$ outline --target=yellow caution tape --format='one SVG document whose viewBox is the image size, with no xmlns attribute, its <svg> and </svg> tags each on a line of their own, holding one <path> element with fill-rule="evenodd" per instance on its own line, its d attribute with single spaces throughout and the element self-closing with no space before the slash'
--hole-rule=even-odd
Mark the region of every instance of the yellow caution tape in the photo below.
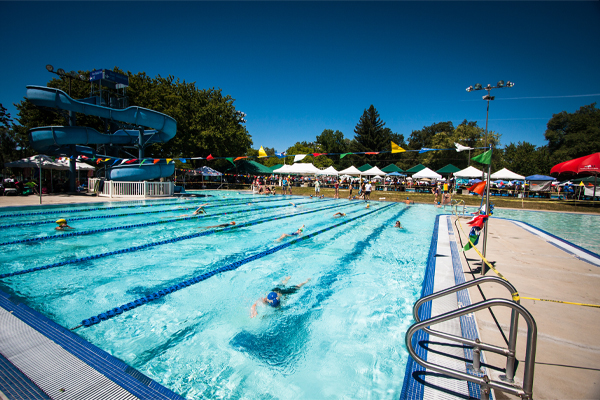
<svg viewBox="0 0 600 400">
<path fill-rule="evenodd" d="M 581 303 L 562 301 L 557 300 L 543 299 L 527 297 L 520 297 L 518 292 L 511 293 L 513 301 L 517 302 L 521 299 L 525 299 L 529 300 L 540 301 L 552 302 L 566 304 L 584 306 L 589 307 L 600 308 L 600 305 Z M 469 242 L 472 246 L 472 247 L 482 259 L 485 264 L 492 270 L 502 279 L 508 282 L 510 282 L 489 262 L 475 246 L 463 229 L 460 219 L 457 218 L 461 230 L 464 235 L 469 238 Z"/>
</svg>

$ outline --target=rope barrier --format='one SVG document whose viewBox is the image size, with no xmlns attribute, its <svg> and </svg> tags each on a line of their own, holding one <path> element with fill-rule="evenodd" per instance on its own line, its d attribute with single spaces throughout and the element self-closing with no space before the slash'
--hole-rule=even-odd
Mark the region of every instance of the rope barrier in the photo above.
<svg viewBox="0 0 600 400">
<path fill-rule="evenodd" d="M 564 301 L 548 299 L 544 299 L 528 297 L 521 297 L 518 292 L 512 293 L 513 301 L 517 302 L 521 299 L 549 302 L 559 303 L 566 304 L 583 306 L 587 307 L 600 308 L 600 305 L 581 303 Z M 508 279 L 503 276 L 481 253 L 474 245 L 469 238 L 469 242 L 473 248 L 482 259 L 483 262 L 488 266 L 502 279 L 508 282 Z M 459 226 L 462 232 L 465 237 L 469 237 L 463 229 L 462 225 L 459 219 Z"/>
<path fill-rule="evenodd" d="M 314 237 L 320 234 L 349 223 L 360 218 L 364 217 L 373 213 L 382 211 L 398 204 L 392 203 L 382 207 L 345 220 L 341 222 L 304 236 L 292 240 L 283 244 L 274 247 L 268 250 L 260 252 L 254 255 L 232 263 L 174 285 L 120 306 L 83 320 L 81 324 L 71 329 L 74 330 L 82 326 L 88 327 L 116 316 L 147 303 L 158 299 L 171 293 L 202 281 L 220 273 L 234 270 L 247 263 L 277 252 L 294 244 Z M 224 230 L 237 228 L 233 226 L 224 229 Z"/>
<path fill-rule="evenodd" d="M 132 213 L 114 214 L 97 216 L 69 218 L 69 221 L 91 220 L 94 219 L 111 218 L 127 216 L 133 216 L 149 214 L 178 211 L 178 208 L 175 209 L 159 210 L 136 212 Z M 54 223 L 56 222 L 53 220 L 47 220 L 43 221 L 27 222 L 0 226 L 0 229 L 25 226 L 30 226 Z M 271 200 L 258 200 L 251 202 L 252 204 L 266 202 L 273 202 L 286 200 L 288 199 L 277 199 Z M 247 200 L 242 200 L 238 202 L 225 204 L 225 206 L 231 205 L 231 206 L 243 204 L 247 202 Z M 184 204 L 194 204 L 202 202 L 207 200 L 195 200 Z M 226 198 L 222 200 L 213 200 L 207 207 L 211 207 L 212 203 L 227 201 Z M 239 199 L 230 199 L 234 201 Z"/>
<path fill-rule="evenodd" d="M 202 232 L 163 240 L 120 250 L 103 253 L 60 262 L 9 273 L 0 274 L 0 279 L 57 267 L 109 256 L 131 252 L 166 244 L 208 235 L 218 231 L 214 229 Z M 330 206 L 318 209 L 305 211 L 284 216 L 271 217 L 248 222 L 217 230 L 220 231 L 234 229 L 250 226 L 262 223 L 306 214 L 330 209 L 338 206 L 338 203 Z"/>
</svg>

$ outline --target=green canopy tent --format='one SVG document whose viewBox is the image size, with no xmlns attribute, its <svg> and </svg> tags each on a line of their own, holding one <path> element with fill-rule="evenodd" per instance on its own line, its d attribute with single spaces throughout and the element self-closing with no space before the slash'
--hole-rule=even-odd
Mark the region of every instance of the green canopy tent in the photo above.
<svg viewBox="0 0 600 400">
<path fill-rule="evenodd" d="M 461 170 L 461 169 L 451 164 L 449 164 L 436 171 L 436 173 L 440 174 L 441 175 L 447 175 L 455 173 Z"/>
<path fill-rule="evenodd" d="M 236 162 L 235 166 L 232 166 L 225 170 L 224 173 L 232 174 L 249 175 L 272 175 L 272 169 L 257 162 L 250 160 L 241 160 Z"/>
<path fill-rule="evenodd" d="M 394 164 L 391 164 L 381 169 L 383 172 L 390 173 L 391 173 L 395 172 L 400 173 L 405 171 L 403 170 Z"/>
<path fill-rule="evenodd" d="M 424 165 L 420 164 L 417 165 L 411 168 L 406 171 L 404 171 L 408 174 L 414 174 L 421 171 L 426 168 Z"/>
<path fill-rule="evenodd" d="M 359 171 L 364 172 L 374 167 L 368 164 L 364 164 L 363 166 L 357 168 Z"/>
</svg>

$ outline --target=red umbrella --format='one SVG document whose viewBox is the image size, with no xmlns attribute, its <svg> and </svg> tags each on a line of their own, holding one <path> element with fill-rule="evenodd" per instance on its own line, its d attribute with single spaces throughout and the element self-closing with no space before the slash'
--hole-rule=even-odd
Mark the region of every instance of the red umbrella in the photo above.
<svg viewBox="0 0 600 400">
<path fill-rule="evenodd" d="M 597 177 L 600 172 L 600 152 L 557 164 L 550 171 L 551 174 L 561 174 L 565 173 L 576 174 L 594 175 L 595 177 L 593 198 L 596 198 L 596 183 Z"/>
</svg>

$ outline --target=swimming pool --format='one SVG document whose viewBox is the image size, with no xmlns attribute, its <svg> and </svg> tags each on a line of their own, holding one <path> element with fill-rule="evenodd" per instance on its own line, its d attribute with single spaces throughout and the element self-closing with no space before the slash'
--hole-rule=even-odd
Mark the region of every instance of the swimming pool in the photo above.
<svg viewBox="0 0 600 400">
<path fill-rule="evenodd" d="M 0 288 L 68 329 L 131 301 L 204 277 L 155 300 L 74 332 L 179 394 L 191 398 L 397 398 L 401 390 L 408 353 L 404 347 L 404 335 L 412 321 L 412 306 L 419 296 L 436 214 L 444 211 L 430 206 L 372 202 L 368 210 L 363 202 L 342 200 L 253 196 L 219 192 L 208 198 L 51 208 L 58 213 L 29 215 L 47 210 L 15 209 L 0 219 L 4 234 L 0 274 L 20 273 L 1 279 Z M 285 299 L 278 310 L 259 306 L 259 317 L 250 319 L 250 306 L 287 275 L 292 285 L 311 279 L 301 290 Z M 65 234 L 54 230 L 53 220 L 66 217 L 78 236 L 52 237 Z M 176 216 L 190 213 L 205 201 L 208 215 L 184 220 Z M 197 228 L 236 221 L 235 228 L 215 232 Z M 290 233 L 305 224 L 303 236 L 275 241 L 283 233 Z M 405 230 L 391 228 L 399 218 Z M 334 212 L 346 212 L 347 217 L 333 218 Z M 128 214 L 110 218 L 93 218 L 117 214 Z M 207 277 L 208 272 L 220 269 L 220 273 Z M 20 274 L 33 268 L 45 269 Z"/>
</svg>

